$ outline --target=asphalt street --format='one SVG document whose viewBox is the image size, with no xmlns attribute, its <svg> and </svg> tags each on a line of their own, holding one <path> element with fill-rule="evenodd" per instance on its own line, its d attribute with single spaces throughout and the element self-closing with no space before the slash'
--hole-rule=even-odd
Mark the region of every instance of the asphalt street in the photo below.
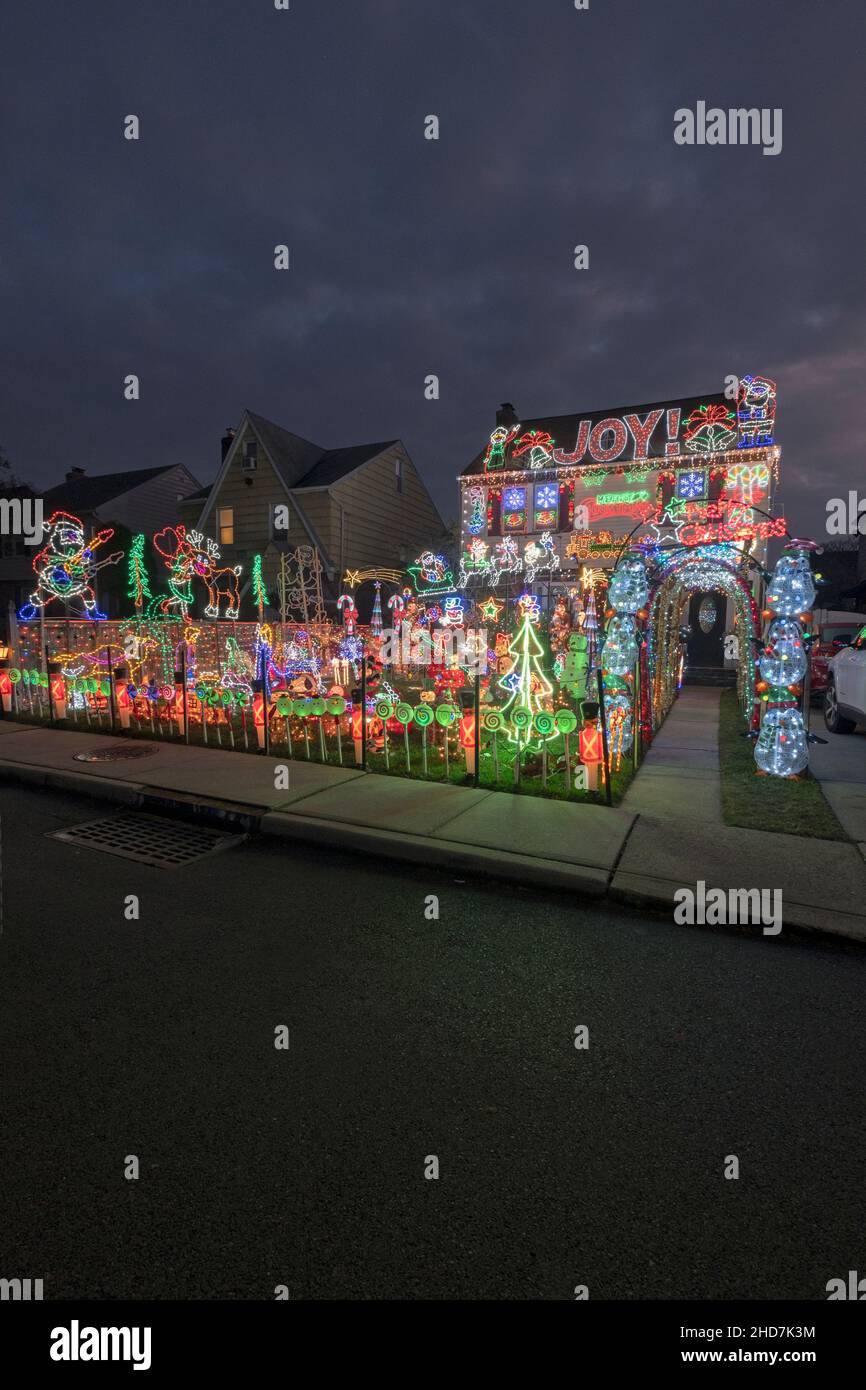
<svg viewBox="0 0 866 1390">
<path fill-rule="evenodd" d="M 113 813 L 80 797 L 1 787 L 3 924 L 0 952 L 0 1053 L 3 1057 L 0 1276 L 43 1278 L 46 1298 L 273 1298 L 276 1285 L 288 1285 L 291 1298 L 570 1299 L 579 1283 L 595 1298 L 824 1298 L 827 1280 L 864 1267 L 864 1110 L 866 953 L 851 946 L 676 925 L 665 919 L 287 844 L 256 839 L 186 867 L 163 871 L 46 838 L 48 832 Z M 289 1050 L 274 1048 L 274 1028 L 289 1026 Z M 139 896 L 140 920 L 124 917 L 127 895 Z M 439 920 L 425 918 L 425 898 L 439 897 Z M 139 1158 L 139 1179 L 124 1178 L 127 1155 Z M 739 1158 L 739 1180 L 724 1178 L 728 1155 Z M 428 1156 L 439 1158 L 439 1180 L 424 1179 Z M 589 1049 L 574 1048 L 577 1026 L 589 1028 Z"/>
</svg>

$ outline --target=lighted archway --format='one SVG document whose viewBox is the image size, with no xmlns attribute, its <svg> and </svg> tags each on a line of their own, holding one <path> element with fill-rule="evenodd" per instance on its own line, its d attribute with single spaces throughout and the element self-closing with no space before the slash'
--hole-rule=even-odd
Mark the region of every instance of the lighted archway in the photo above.
<svg viewBox="0 0 866 1390">
<path fill-rule="evenodd" d="M 650 573 L 651 584 L 647 618 L 642 722 L 650 735 L 658 729 L 669 711 L 680 683 L 682 671 L 682 646 L 679 635 L 686 603 L 695 591 L 719 591 L 732 600 L 738 647 L 737 689 L 740 705 L 745 717 L 753 727 L 757 724 L 755 642 L 760 633 L 760 617 L 746 569 L 747 559 L 735 546 L 711 545 L 690 548 L 680 547 L 655 552 Z"/>
</svg>

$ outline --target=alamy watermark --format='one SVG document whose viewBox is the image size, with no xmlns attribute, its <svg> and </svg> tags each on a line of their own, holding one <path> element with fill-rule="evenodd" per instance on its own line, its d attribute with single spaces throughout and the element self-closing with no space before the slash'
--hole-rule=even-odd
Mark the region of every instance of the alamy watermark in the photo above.
<svg viewBox="0 0 866 1390">
<path fill-rule="evenodd" d="M 782 928 L 782 891 L 778 889 L 737 889 L 707 888 L 705 881 L 699 880 L 694 889 L 685 887 L 677 889 L 674 894 L 674 922 L 681 925 L 705 924 L 710 925 L 741 924 L 762 925 L 764 935 L 778 935 Z"/>
<path fill-rule="evenodd" d="M 698 101 L 694 111 L 689 108 L 678 108 L 674 114 L 674 141 L 679 145 L 761 145 L 764 156 L 774 156 L 781 153 L 783 116 L 782 108 L 708 108 L 705 101 Z"/>
<path fill-rule="evenodd" d="M 826 504 L 826 530 L 828 535 L 836 536 L 849 535 L 866 535 L 866 497 L 861 498 L 854 489 L 848 491 L 847 498 L 830 498 Z"/>
<path fill-rule="evenodd" d="M 0 498 L 0 535 L 9 536 L 24 537 L 26 545 L 34 545 L 41 542 L 43 534 L 43 499 Z"/>
<path fill-rule="evenodd" d="M 379 657 L 383 665 L 400 667 L 440 665 L 449 668 L 460 667 L 472 673 L 485 674 L 488 668 L 488 635 L 486 629 L 466 629 L 461 626 L 443 626 L 429 630 L 415 627 L 405 620 L 399 628 L 382 629 Z"/>
</svg>

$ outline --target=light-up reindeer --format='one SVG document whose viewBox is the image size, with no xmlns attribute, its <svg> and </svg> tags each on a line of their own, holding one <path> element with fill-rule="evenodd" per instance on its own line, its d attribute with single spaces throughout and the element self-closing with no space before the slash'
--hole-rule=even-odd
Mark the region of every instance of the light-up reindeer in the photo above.
<svg viewBox="0 0 866 1390">
<path fill-rule="evenodd" d="M 241 573 L 241 566 L 227 567 L 217 567 L 214 562 L 220 558 L 220 552 L 216 542 L 210 538 L 205 538 L 199 531 L 190 531 L 187 536 L 197 552 L 193 567 L 196 575 L 204 581 L 208 591 L 208 603 L 204 610 L 207 617 L 220 618 L 220 599 L 226 597 L 228 601 L 224 616 L 229 619 L 239 618 L 240 599 L 238 579 Z"/>
</svg>

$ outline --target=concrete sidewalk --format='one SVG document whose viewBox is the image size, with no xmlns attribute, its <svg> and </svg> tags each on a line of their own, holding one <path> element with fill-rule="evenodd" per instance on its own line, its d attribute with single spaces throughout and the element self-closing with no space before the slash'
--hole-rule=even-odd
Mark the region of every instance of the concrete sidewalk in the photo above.
<svg viewBox="0 0 866 1390">
<path fill-rule="evenodd" d="M 637 788 L 666 778 L 663 759 L 644 765 L 623 808 L 612 809 L 385 776 L 302 761 L 288 761 L 290 789 L 275 790 L 274 768 L 287 760 L 82 732 L 62 731 L 0 720 L 0 781 L 50 786 L 150 810 L 192 815 L 262 833 L 527 884 L 615 898 L 671 913 L 675 889 L 703 880 L 709 887 L 782 887 L 785 925 L 866 941 L 866 864 L 855 845 L 725 827 L 711 812 L 711 780 L 694 776 L 696 800 L 687 808 L 676 794 L 674 811 L 651 789 L 643 811 Z M 683 702 L 680 718 L 669 720 L 668 754 L 684 753 L 683 777 L 705 770 L 708 708 L 696 715 L 695 744 L 688 744 L 688 703 Z M 106 762 L 75 762 L 76 753 L 141 749 L 143 756 Z"/>
</svg>

